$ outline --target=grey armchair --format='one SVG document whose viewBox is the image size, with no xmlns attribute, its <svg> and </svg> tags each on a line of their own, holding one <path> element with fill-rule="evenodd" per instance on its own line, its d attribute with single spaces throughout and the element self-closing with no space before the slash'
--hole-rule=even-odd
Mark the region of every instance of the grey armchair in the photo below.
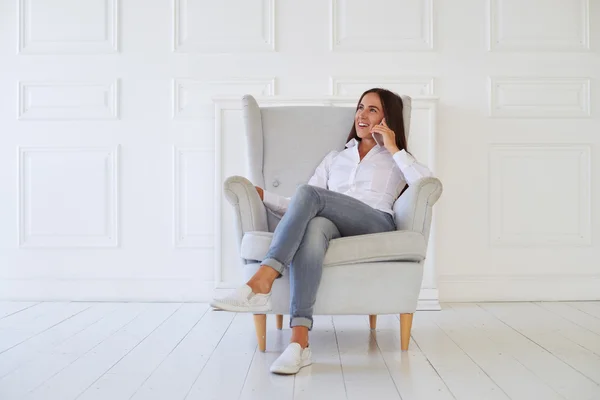
<svg viewBox="0 0 600 400">
<path fill-rule="evenodd" d="M 393 232 L 339 238 L 332 240 L 325 257 L 322 279 L 314 308 L 314 315 L 370 315 L 371 329 L 375 329 L 377 314 L 400 314 L 401 350 L 408 350 L 413 314 L 416 310 L 421 285 L 434 204 L 442 194 L 442 184 L 436 177 L 428 177 L 407 188 L 393 205 L 397 230 Z M 224 193 L 234 212 L 239 253 L 244 265 L 243 276 L 248 279 L 256 272 L 269 247 L 273 232 L 281 217 L 264 206 L 254 186 L 290 197 L 298 185 L 306 183 L 321 160 L 331 149 L 343 149 L 354 118 L 354 108 L 326 106 L 292 106 L 260 107 L 252 96 L 243 96 L 243 113 L 248 149 L 249 177 L 231 176 L 224 181 Z M 282 316 L 289 313 L 289 280 L 284 272 L 284 277 L 275 281 L 272 290 L 273 310 L 268 314 L 276 314 L 278 329 L 282 328 Z M 265 352 L 266 336 L 266 313 L 254 316 L 259 349 Z M 402 96 L 404 103 L 405 132 L 409 134 L 411 108 L 411 97 Z M 362 293 L 360 299 L 354 293 Z"/>
</svg>

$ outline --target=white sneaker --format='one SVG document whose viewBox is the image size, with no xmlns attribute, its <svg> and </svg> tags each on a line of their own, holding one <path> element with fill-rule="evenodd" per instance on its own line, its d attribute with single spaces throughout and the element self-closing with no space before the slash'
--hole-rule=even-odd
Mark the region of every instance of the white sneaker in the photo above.
<svg viewBox="0 0 600 400">
<path fill-rule="evenodd" d="M 227 311 L 240 312 L 265 312 L 271 310 L 271 303 L 270 299 L 271 293 L 265 294 L 258 294 L 253 292 L 249 285 L 243 285 L 230 294 L 222 298 L 216 298 L 209 304 L 213 307 Z"/>
<path fill-rule="evenodd" d="M 270 367 L 270 371 L 277 374 L 296 374 L 301 368 L 312 364 L 311 357 L 311 351 L 308 347 L 304 349 L 301 348 L 300 344 L 296 343 L 290 343 L 284 351 L 274 362 Z"/>
</svg>

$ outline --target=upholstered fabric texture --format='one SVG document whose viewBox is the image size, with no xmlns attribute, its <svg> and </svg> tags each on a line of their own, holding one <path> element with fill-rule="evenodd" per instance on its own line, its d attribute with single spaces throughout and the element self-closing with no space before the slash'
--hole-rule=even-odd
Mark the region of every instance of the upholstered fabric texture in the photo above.
<svg viewBox="0 0 600 400">
<path fill-rule="evenodd" d="M 322 277 L 314 307 L 314 315 L 352 315 L 413 313 L 417 308 L 417 302 L 420 290 L 423 273 L 423 267 L 421 263 L 408 262 L 373 262 L 342 265 L 324 268 Z M 290 288 L 287 268 L 282 278 L 275 281 L 272 288 L 272 302 L 273 308 L 268 314 L 289 314 L 289 304 Z M 249 279 L 259 267 L 259 263 L 252 263 L 245 266 L 243 272 L 244 279 Z"/>
<path fill-rule="evenodd" d="M 390 232 L 338 238 L 331 240 L 324 261 L 324 267 L 354 263 L 384 261 L 421 261 L 425 259 L 426 253 L 426 244 L 424 236 L 420 233 L 408 231 L 396 231 Z M 246 232 L 242 240 L 240 253 L 242 257 L 248 260 L 261 261 L 265 258 L 272 240 L 273 232 Z"/>
</svg>

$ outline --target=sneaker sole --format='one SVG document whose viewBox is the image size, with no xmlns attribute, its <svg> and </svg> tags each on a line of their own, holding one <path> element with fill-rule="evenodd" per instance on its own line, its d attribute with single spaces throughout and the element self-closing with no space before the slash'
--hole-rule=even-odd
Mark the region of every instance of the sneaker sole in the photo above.
<svg viewBox="0 0 600 400">
<path fill-rule="evenodd" d="M 299 367 L 286 367 L 282 366 L 278 367 L 273 367 L 269 370 L 273 373 L 283 375 L 290 375 L 295 374 L 299 372 L 301 368 L 311 365 L 313 363 L 309 360 L 305 360 Z"/>
<path fill-rule="evenodd" d="M 272 307 L 270 305 L 252 306 L 237 306 L 225 303 L 222 303 L 218 301 L 213 301 L 210 303 L 211 307 L 212 307 L 226 311 L 239 312 L 264 312 L 271 311 Z"/>
</svg>

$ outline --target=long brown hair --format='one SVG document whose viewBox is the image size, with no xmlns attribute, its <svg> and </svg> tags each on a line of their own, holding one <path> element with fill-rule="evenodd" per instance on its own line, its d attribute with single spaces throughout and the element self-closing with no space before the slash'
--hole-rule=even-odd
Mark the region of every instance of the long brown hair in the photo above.
<svg viewBox="0 0 600 400">
<path fill-rule="evenodd" d="M 405 149 L 408 153 L 404 124 L 403 111 L 403 103 L 401 97 L 394 93 L 386 89 L 380 88 L 372 88 L 363 93 L 357 103 L 357 110 L 364 96 L 369 93 L 377 93 L 383 106 L 384 117 L 389 128 L 394 131 L 397 147 L 401 150 Z M 346 143 L 354 138 L 358 141 L 362 139 L 357 135 L 354 120 L 348 137 Z"/>
</svg>

